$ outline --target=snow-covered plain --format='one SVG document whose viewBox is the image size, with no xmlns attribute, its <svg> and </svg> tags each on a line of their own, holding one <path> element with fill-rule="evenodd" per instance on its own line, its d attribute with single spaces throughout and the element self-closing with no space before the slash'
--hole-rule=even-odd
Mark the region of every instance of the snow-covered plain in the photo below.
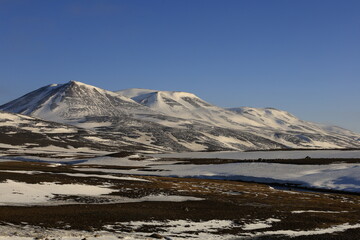
<svg viewBox="0 0 360 240">
<path fill-rule="evenodd" d="M 236 163 L 216 165 L 195 165 L 191 164 L 183 165 L 163 165 L 149 166 L 153 171 L 130 170 L 96 169 L 85 169 L 88 171 L 99 171 L 146 175 L 168 176 L 175 177 L 190 177 L 212 179 L 234 180 L 247 181 L 262 183 L 268 183 L 291 184 L 300 187 L 314 188 L 353 192 L 360 192 L 360 164 L 344 164 L 314 165 L 295 165 L 289 164 L 259 163 Z"/>
<path fill-rule="evenodd" d="M 181 162 L 181 159 L 186 159 L 190 158 L 195 159 L 210 158 L 243 160 L 271 159 L 300 159 L 309 156 L 312 158 L 360 158 L 360 150 L 351 151 L 333 150 L 316 150 L 310 151 L 306 151 L 280 151 L 238 152 L 211 152 L 207 153 L 203 152 L 194 153 L 154 154 L 146 155 L 146 159 L 138 160 L 134 160 L 141 155 L 134 155 L 122 158 L 106 157 L 108 156 L 80 160 L 40 158 L 38 160 L 42 162 L 75 164 L 95 165 L 129 166 L 140 167 L 139 169 L 119 170 L 115 169 L 85 168 L 81 171 L 99 171 L 111 173 L 116 173 L 140 175 L 151 175 L 179 177 L 188 177 L 250 181 L 264 183 L 277 183 L 284 184 L 289 183 L 298 186 L 303 187 L 356 192 L 360 192 L 360 164 L 352 163 L 344 163 L 317 165 L 303 165 L 289 164 L 267 163 L 255 161 L 224 164 L 204 164 L 200 165 L 196 164 L 174 164 Z M 36 161 L 35 157 L 13 157 L 1 158 L 0 156 L 0 160 Z M 160 158 L 177 158 L 173 161 L 165 161 Z M 147 167 L 146 171 L 142 171 L 141 167 Z"/>
<path fill-rule="evenodd" d="M 237 180 L 258 182 L 263 183 L 277 183 L 284 184 L 289 183 L 301 187 L 315 188 L 333 190 L 356 192 L 360 192 L 360 164 L 353 164 L 345 163 L 321 165 L 303 165 L 254 162 L 219 164 L 205 164 L 201 165 L 189 164 L 184 165 L 161 161 L 160 164 L 153 160 L 146 160 L 143 162 L 137 160 L 135 165 L 147 166 L 154 171 L 142 171 L 141 169 L 127 170 L 126 171 L 109 169 L 100 171 L 114 172 L 132 174 L 154 175 L 178 177 L 190 177 L 216 179 Z M 173 158 L 180 162 L 184 159 L 190 158 L 195 159 L 207 158 L 230 159 L 244 160 L 251 159 L 255 160 L 260 159 L 300 159 L 309 156 L 312 158 L 360 158 L 360 151 L 321 150 L 315 151 L 287 151 L 233 152 L 187 153 L 161 154 L 152 155 L 155 159 L 168 158 Z M 110 161 L 115 165 L 128 165 L 133 162 L 128 159 L 114 159 Z M 90 160 L 86 163 L 92 162 Z M 91 171 L 91 169 L 86 170 Z"/>
</svg>

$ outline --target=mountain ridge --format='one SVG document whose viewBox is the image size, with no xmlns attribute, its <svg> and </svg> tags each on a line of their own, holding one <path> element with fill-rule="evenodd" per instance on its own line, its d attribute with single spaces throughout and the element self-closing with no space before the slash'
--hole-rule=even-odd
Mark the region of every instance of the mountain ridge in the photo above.
<svg viewBox="0 0 360 240">
<path fill-rule="evenodd" d="M 104 134 L 112 134 L 122 141 L 129 142 L 133 144 L 143 144 L 169 151 L 245 150 L 291 148 L 349 148 L 360 147 L 360 135 L 342 128 L 303 121 L 288 112 L 272 108 L 255 108 L 245 107 L 225 109 L 211 104 L 191 93 L 176 91 L 162 91 L 147 89 L 127 89 L 113 92 L 75 81 L 71 81 L 64 84 L 52 84 L 35 90 L 19 98 L 0 106 L 1 110 L 25 114 L 32 116 L 85 128 Z"/>
<path fill-rule="evenodd" d="M 137 109 L 148 110 L 141 105 L 130 99 L 121 96 L 113 92 L 89 85 L 76 81 L 69 81 L 68 83 L 62 84 L 53 84 L 40 88 L 4 105 L 0 106 L 2 110 L 39 117 L 44 119 L 62 122 L 67 119 L 92 115 L 103 116 L 116 116 L 129 115 L 128 110 L 133 111 Z M 122 108 L 117 108 L 118 104 L 122 106 Z M 67 107 L 62 109 L 63 106 Z"/>
</svg>

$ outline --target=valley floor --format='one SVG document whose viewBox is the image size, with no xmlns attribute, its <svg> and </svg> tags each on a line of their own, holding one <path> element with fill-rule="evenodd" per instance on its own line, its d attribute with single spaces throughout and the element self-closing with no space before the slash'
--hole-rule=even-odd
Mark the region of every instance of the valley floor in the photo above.
<svg viewBox="0 0 360 240">
<path fill-rule="evenodd" d="M 284 163 L 230 162 L 235 159 L 207 158 L 198 161 L 192 158 L 147 156 L 116 154 L 111 157 L 99 157 L 95 159 L 60 159 L 4 156 L 0 157 L 0 240 L 26 240 L 45 239 L 70 240 L 93 239 L 274 239 L 360 239 L 360 198 L 356 180 L 359 175 L 358 169 L 359 161 L 354 158 L 349 162 L 333 159 L 331 163 L 319 163 L 295 164 L 307 159 L 288 160 L 296 162 Z M 354 173 L 348 176 L 351 180 L 346 192 L 331 192 L 339 188 L 315 188 L 298 190 L 291 180 L 275 175 L 271 178 L 283 181 L 261 183 L 234 181 L 235 168 L 239 176 L 245 173 L 240 171 L 242 167 L 248 170 L 252 167 L 253 174 L 264 172 L 263 164 L 268 164 L 269 171 L 275 174 L 283 171 L 282 166 L 299 174 L 294 177 L 303 176 L 295 166 L 299 166 L 308 173 L 313 183 L 318 176 L 318 182 L 324 182 L 324 173 L 330 172 L 334 175 L 331 169 L 342 170 L 344 174 L 349 173 L 345 169 L 353 169 Z M 337 185 L 347 184 L 345 180 Z M 222 179 L 218 176 L 231 176 Z M 179 174 L 187 172 L 186 176 Z M 324 189 L 328 192 L 317 191 Z M 336 178 L 342 177 L 338 174 Z"/>
</svg>

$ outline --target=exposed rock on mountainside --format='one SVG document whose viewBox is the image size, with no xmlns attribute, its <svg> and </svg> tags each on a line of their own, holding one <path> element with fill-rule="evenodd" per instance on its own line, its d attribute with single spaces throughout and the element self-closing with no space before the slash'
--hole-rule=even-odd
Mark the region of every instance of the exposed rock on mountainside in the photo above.
<svg viewBox="0 0 360 240">
<path fill-rule="evenodd" d="M 58 157 L 91 156 L 96 155 L 102 152 L 108 152 L 124 150 L 127 151 L 154 151 L 154 149 L 148 147 L 140 144 L 133 145 L 122 141 L 108 134 L 103 134 L 86 129 L 64 124 L 47 121 L 23 115 L 0 111 L 0 147 L 3 154 L 14 155 L 26 155 L 47 156 Z"/>
<path fill-rule="evenodd" d="M 290 148 L 360 148 L 360 135 L 338 127 L 331 127 L 300 120 L 287 112 L 274 109 L 239 108 L 225 109 L 210 104 L 191 93 L 162 91 L 143 89 L 129 89 L 116 92 L 109 91 L 75 81 L 71 81 L 65 84 L 55 84 L 43 87 L 1 106 L 0 109 L 5 111 L 24 114 L 56 122 L 69 124 L 92 130 L 98 134 L 128 144 L 144 146 L 161 151 L 190 151 L 225 150 L 244 150 Z"/>
</svg>

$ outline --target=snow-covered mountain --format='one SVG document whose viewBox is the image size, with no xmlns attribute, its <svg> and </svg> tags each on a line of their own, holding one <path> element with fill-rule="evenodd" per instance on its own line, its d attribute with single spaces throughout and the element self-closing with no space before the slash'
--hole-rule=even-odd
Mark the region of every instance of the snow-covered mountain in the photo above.
<svg viewBox="0 0 360 240">
<path fill-rule="evenodd" d="M 235 112 L 240 115 L 258 122 L 276 131 L 280 130 L 290 132 L 300 132 L 305 133 L 320 134 L 325 136 L 327 135 L 341 138 L 345 136 L 353 139 L 355 143 L 359 141 L 360 134 L 351 131 L 340 127 L 327 125 L 305 121 L 298 118 L 288 112 L 280 110 L 273 108 L 260 108 L 240 107 L 238 108 L 229 108 L 228 110 Z"/>
<path fill-rule="evenodd" d="M 54 84 L 43 87 L 27 94 L 13 101 L 1 106 L 1 110 L 34 116 L 48 120 L 60 122 L 65 122 L 74 119 L 79 119 L 88 116 L 125 116 L 140 112 L 150 112 L 150 110 L 130 99 L 119 95 L 113 92 L 102 89 L 75 81 L 71 81 L 65 84 Z"/>
<path fill-rule="evenodd" d="M 158 91 L 142 89 L 129 89 L 121 91 L 117 91 L 118 94 L 130 98 L 138 103 L 148 107 L 155 111 L 160 112 L 168 116 L 177 117 L 188 119 L 197 120 L 211 125 L 234 128 L 243 127 L 247 125 L 255 126 L 259 125 L 255 121 L 245 118 L 219 107 L 210 104 L 191 93 L 174 91 Z"/>
<path fill-rule="evenodd" d="M 285 111 L 280 110 L 273 108 L 258 108 L 242 107 L 237 108 L 229 108 L 228 110 L 233 112 L 237 114 L 242 117 L 253 120 L 255 122 L 259 125 L 274 129 L 288 131 L 297 131 L 313 133 L 320 133 L 325 134 L 326 132 L 318 126 L 310 122 L 304 121 L 299 119 L 293 115 Z"/>
<path fill-rule="evenodd" d="M 320 133 L 325 134 L 330 129 L 324 130 L 320 125 L 300 120 L 288 112 L 279 110 L 272 108 L 264 108 L 266 109 L 244 107 L 224 109 L 211 104 L 201 99 L 192 93 L 173 91 L 160 91 L 144 89 L 129 89 L 116 92 L 122 96 L 128 97 L 140 104 L 148 107 L 155 111 L 162 113 L 168 116 L 179 117 L 187 119 L 197 120 L 210 125 L 214 125 L 228 128 L 244 130 L 264 128 L 268 129 L 286 131 L 298 131 L 312 133 Z"/>
<path fill-rule="evenodd" d="M 128 89 L 116 92 L 122 96 L 129 97 L 135 101 L 154 110 L 170 116 L 179 117 L 201 121 L 204 124 L 254 133 L 290 147 L 306 147 L 315 146 L 321 148 L 335 148 L 346 145 L 350 142 L 355 144 L 355 147 L 358 143 L 359 135 L 348 130 L 332 126 L 325 126 L 320 124 L 304 121 L 285 111 L 272 108 L 264 108 L 266 109 L 244 107 L 224 109 L 210 104 L 191 93 L 172 91 L 160 91 L 145 89 Z M 350 139 L 343 140 L 344 136 L 350 137 Z M 324 140 L 325 135 L 328 140 Z"/>
<path fill-rule="evenodd" d="M 79 82 L 72 81 L 65 84 L 55 84 L 43 87 L 1 106 L 0 109 L 5 111 L 25 114 L 47 120 L 70 124 L 89 129 L 103 135 L 108 135 L 124 143 L 148 147 L 162 151 L 183 151 L 230 150 L 245 150 L 287 148 L 360 148 L 360 135 L 337 127 L 330 127 L 301 120 L 284 111 L 273 109 L 240 108 L 226 109 L 215 106 L 203 100 L 192 93 L 143 89 L 130 89 L 114 92 L 105 90 Z"/>
</svg>

